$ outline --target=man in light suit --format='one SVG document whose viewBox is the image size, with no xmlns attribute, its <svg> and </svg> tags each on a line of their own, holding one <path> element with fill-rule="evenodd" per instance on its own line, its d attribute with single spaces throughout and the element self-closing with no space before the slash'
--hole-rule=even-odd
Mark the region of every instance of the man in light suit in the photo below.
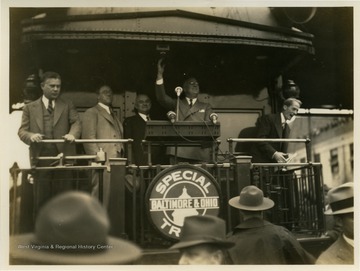
<svg viewBox="0 0 360 271">
<path fill-rule="evenodd" d="M 198 97 L 200 90 L 199 85 L 196 79 L 191 77 L 184 81 L 183 87 L 185 95 L 185 98 L 180 100 L 179 105 L 179 115 L 178 117 L 179 121 L 209 121 L 212 110 L 210 104 L 199 101 Z M 177 160 L 181 162 L 184 161 L 192 163 L 199 162 L 207 162 L 211 160 L 211 149 L 207 146 L 200 147 L 179 147 L 177 151 Z M 158 68 L 156 84 L 156 97 L 159 103 L 168 110 L 175 110 L 178 101 L 167 95 L 164 86 L 163 74 L 166 66 L 163 63 L 163 59 L 158 60 Z M 174 161 L 175 150 L 173 147 L 168 149 L 167 153 L 169 154 L 171 163 Z"/>
<path fill-rule="evenodd" d="M 65 101 L 59 97 L 61 89 L 61 78 L 59 74 L 54 72 L 45 72 L 41 79 L 41 87 L 43 94 L 40 98 L 26 105 L 23 110 L 21 125 L 18 132 L 19 137 L 22 141 L 30 146 L 31 167 L 40 166 L 50 166 L 53 161 L 37 160 L 36 157 L 41 156 L 56 156 L 60 153 L 67 155 L 74 155 L 76 152 L 75 144 L 71 144 L 75 139 L 80 137 L 81 131 L 81 122 L 74 106 L 70 101 Z M 39 171 L 36 175 L 34 184 L 35 214 L 41 205 L 42 205 L 55 194 L 67 190 L 71 189 L 71 174 L 59 171 Z M 42 139 L 61 139 L 65 139 L 65 143 L 48 144 L 40 143 Z M 61 181 L 53 180 L 59 178 L 66 179 Z"/>
<path fill-rule="evenodd" d="M 111 88 L 106 85 L 102 85 L 97 90 L 98 100 L 98 104 L 95 106 L 86 110 L 83 116 L 83 124 L 82 139 L 123 139 L 123 127 L 117 116 L 114 113 L 111 107 L 113 99 L 113 93 Z M 105 152 L 107 157 L 105 164 L 109 166 L 109 158 L 118 158 L 123 156 L 123 145 L 120 143 L 85 143 L 84 147 L 86 154 L 93 155 L 100 151 L 100 147 Z M 109 202 L 110 188 L 110 173 L 106 170 L 104 170 L 103 177 L 103 203 L 106 208 Z M 95 173 L 93 179 L 92 195 L 98 197 L 99 189 L 98 177 Z"/>
<path fill-rule="evenodd" d="M 289 123 L 294 121 L 296 114 L 297 116 L 298 111 L 302 104 L 300 100 L 293 98 L 287 98 L 283 103 L 283 107 L 281 113 L 271 114 L 265 115 L 260 117 L 257 121 L 256 126 L 257 130 L 256 135 L 257 138 L 269 139 L 273 139 L 288 138 L 291 130 L 289 124 Z M 287 162 L 288 156 L 287 151 L 288 143 L 284 142 L 263 142 L 252 145 L 251 153 L 253 157 L 252 162 L 258 163 L 262 163 Z"/>
</svg>

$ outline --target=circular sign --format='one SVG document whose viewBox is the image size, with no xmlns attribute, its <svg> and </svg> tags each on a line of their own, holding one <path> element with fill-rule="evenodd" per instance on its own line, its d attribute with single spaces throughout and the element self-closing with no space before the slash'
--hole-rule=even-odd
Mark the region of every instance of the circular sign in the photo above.
<svg viewBox="0 0 360 271">
<path fill-rule="evenodd" d="M 198 167 L 190 165 L 178 165 L 162 171 L 154 178 L 150 184 L 146 193 L 147 210 L 151 221 L 161 234 L 172 239 L 179 239 L 185 217 L 196 215 L 212 215 L 217 216 L 220 209 L 220 189 L 214 177 L 207 171 Z"/>
</svg>

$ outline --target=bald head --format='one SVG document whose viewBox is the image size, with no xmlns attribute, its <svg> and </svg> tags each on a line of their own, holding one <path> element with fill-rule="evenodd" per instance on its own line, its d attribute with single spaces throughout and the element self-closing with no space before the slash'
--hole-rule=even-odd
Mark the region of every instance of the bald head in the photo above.
<svg viewBox="0 0 360 271">
<path fill-rule="evenodd" d="M 151 101 L 149 97 L 145 94 L 138 94 L 135 100 L 135 108 L 137 111 L 138 112 L 147 115 L 149 114 L 151 107 Z"/>
</svg>

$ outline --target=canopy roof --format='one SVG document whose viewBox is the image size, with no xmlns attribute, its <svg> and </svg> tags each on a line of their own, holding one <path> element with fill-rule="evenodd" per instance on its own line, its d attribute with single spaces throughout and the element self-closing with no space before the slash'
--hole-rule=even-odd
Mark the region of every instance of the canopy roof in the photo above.
<svg viewBox="0 0 360 271">
<path fill-rule="evenodd" d="M 312 43 L 313 35 L 289 28 L 280 25 L 270 8 L 220 7 L 204 7 L 200 8 L 57 8 L 42 9 L 39 14 L 22 21 L 22 40 L 30 48 L 32 57 L 39 69 L 58 71 L 69 84 L 68 89 L 88 91 L 94 88 L 94 81 L 98 78 L 112 85 L 114 90 L 120 92 L 127 90 L 146 91 L 153 88 L 154 77 L 156 73 L 156 63 L 160 56 L 166 55 L 167 66 L 166 71 L 167 84 L 170 89 L 181 84 L 185 76 L 194 75 L 200 82 L 205 93 L 216 95 L 247 94 L 257 97 L 263 88 L 267 86 L 278 76 L 284 73 L 306 55 L 311 55 L 315 52 Z"/>
<path fill-rule="evenodd" d="M 312 40 L 313 36 L 310 34 L 292 30 L 284 27 L 280 27 L 268 8 L 216 8 L 205 7 L 201 8 L 185 8 L 177 9 L 155 8 L 71 8 L 64 10 L 53 10 L 36 16 L 23 22 L 24 41 L 47 39 L 69 39 L 73 40 L 96 39 L 109 39 L 159 41 L 193 42 L 231 44 L 238 44 L 295 49 L 313 53 Z"/>
</svg>

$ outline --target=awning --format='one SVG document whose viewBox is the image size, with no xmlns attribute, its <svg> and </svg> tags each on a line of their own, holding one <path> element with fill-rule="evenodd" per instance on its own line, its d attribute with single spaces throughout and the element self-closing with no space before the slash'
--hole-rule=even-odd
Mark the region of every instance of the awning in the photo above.
<svg viewBox="0 0 360 271">
<path fill-rule="evenodd" d="M 69 8 L 65 14 L 55 15 L 36 16 L 23 22 L 23 41 L 28 42 L 36 40 L 52 40 L 56 39 L 67 40 L 88 40 L 101 39 L 178 42 L 235 44 L 293 49 L 309 53 L 314 53 L 312 42 L 313 35 L 278 26 L 272 18 L 268 8 L 216 8 L 216 12 L 211 8 L 183 9 L 171 9 L 167 10 L 161 9 L 115 9 L 98 12 L 91 8 L 73 9 Z"/>
</svg>

